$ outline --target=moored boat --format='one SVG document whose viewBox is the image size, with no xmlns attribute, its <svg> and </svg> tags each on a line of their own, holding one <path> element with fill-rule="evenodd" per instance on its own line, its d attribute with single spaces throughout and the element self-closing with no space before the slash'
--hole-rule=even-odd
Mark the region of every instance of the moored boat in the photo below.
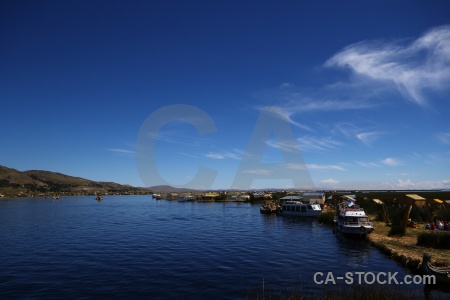
<svg viewBox="0 0 450 300">
<path fill-rule="evenodd" d="M 178 202 L 182 202 L 193 201 L 195 200 L 193 196 L 191 195 L 181 195 L 177 200 Z"/>
<path fill-rule="evenodd" d="M 303 202 L 299 201 L 285 201 L 281 206 L 279 212 L 280 215 L 285 216 L 311 217 L 317 217 L 321 214 L 322 210 L 320 205 L 318 204 L 304 204 Z"/>
<path fill-rule="evenodd" d="M 263 214 L 272 214 L 277 212 L 277 205 L 271 201 L 267 201 L 267 202 L 261 205 L 260 209 L 260 213 Z"/>
<path fill-rule="evenodd" d="M 335 223 L 337 227 L 337 231 L 349 236 L 364 237 L 373 231 L 373 225 L 370 221 L 364 210 L 350 200 L 338 204 L 337 212 L 337 216 L 335 220 Z"/>
<path fill-rule="evenodd" d="M 449 283 L 450 285 L 450 266 L 444 267 L 437 267 L 432 265 L 430 261 L 431 259 L 431 255 L 426 253 L 424 253 L 421 267 L 423 272 L 427 275 L 431 275 L 435 276 L 437 282 L 444 283 Z"/>
</svg>

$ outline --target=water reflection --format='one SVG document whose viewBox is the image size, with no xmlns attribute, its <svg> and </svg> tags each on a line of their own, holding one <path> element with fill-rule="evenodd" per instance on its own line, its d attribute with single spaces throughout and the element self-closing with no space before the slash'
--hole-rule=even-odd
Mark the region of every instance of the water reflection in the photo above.
<svg viewBox="0 0 450 300">
<path fill-rule="evenodd" d="M 434 285 L 428 284 L 427 283 L 424 287 L 424 299 L 428 300 L 445 299 L 450 299 L 450 284 L 445 284 L 439 283 Z M 444 298 L 446 293 L 448 297 L 449 298 Z"/>
</svg>

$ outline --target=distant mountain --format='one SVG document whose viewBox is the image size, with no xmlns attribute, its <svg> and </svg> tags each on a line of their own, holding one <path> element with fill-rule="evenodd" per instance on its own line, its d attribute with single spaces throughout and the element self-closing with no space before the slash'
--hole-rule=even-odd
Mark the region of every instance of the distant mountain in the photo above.
<svg viewBox="0 0 450 300">
<path fill-rule="evenodd" d="M 98 194 L 146 194 L 150 193 L 149 189 L 135 187 L 128 185 L 123 185 L 112 182 L 98 182 L 78 177 L 70 176 L 61 173 L 39 170 L 31 170 L 22 172 L 5 166 L 0 166 L 0 194 L 7 196 L 13 196 L 63 194 L 69 195 Z"/>
<path fill-rule="evenodd" d="M 167 192 L 195 192 L 198 190 L 183 188 L 179 188 L 173 187 L 169 185 L 159 185 L 155 186 L 149 187 L 149 189 L 155 192 L 160 192 L 158 193 Z"/>
</svg>

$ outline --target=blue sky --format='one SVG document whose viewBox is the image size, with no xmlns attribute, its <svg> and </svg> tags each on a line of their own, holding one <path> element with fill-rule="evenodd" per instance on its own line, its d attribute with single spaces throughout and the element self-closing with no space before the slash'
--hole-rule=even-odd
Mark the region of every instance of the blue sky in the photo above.
<svg viewBox="0 0 450 300">
<path fill-rule="evenodd" d="M 450 187 L 450 2 L 444 1 L 169 1 L 1 1 L 0 6 L 0 92 L 2 127 L 0 154 L 0 164 L 20 170 L 43 169 L 100 181 L 110 181 L 137 186 L 164 184 L 201 188 L 228 189 L 243 183 L 250 188 L 290 188 L 304 184 L 319 189 L 417 189 Z M 161 125 L 153 132 L 149 123 L 159 121 Z"/>
</svg>

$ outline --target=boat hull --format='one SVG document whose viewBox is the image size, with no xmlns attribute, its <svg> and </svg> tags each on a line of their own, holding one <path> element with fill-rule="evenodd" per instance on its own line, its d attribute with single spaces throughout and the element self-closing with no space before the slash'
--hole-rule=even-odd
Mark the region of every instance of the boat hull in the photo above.
<svg viewBox="0 0 450 300">
<path fill-rule="evenodd" d="M 347 236 L 353 237 L 357 237 L 361 238 L 365 237 L 373 231 L 373 227 L 371 226 L 363 226 L 365 225 L 353 226 L 344 225 L 337 223 L 336 224 L 336 230 L 340 233 Z"/>
<path fill-rule="evenodd" d="M 430 264 L 431 256 L 428 254 L 424 254 L 423 257 L 422 265 L 421 265 L 423 273 L 427 275 L 431 275 L 435 276 L 437 282 L 442 283 L 449 283 L 450 285 L 450 266 L 448 267 L 435 267 Z"/>
<path fill-rule="evenodd" d="M 276 213 L 276 209 L 260 209 L 260 213 L 263 214 L 272 214 Z"/>
<path fill-rule="evenodd" d="M 282 211 L 281 214 L 283 216 L 300 217 L 318 217 L 321 213 L 321 211 L 312 211 L 300 212 L 294 211 L 296 212 L 288 211 Z"/>
</svg>

